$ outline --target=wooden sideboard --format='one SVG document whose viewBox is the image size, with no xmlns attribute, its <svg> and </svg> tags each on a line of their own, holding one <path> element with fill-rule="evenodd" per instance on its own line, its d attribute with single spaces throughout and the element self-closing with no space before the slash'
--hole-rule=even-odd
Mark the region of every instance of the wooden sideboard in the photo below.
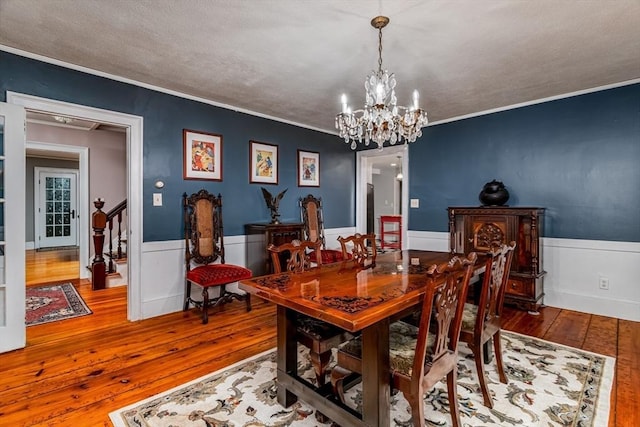
<svg viewBox="0 0 640 427">
<path fill-rule="evenodd" d="M 302 240 L 304 223 L 283 223 L 277 224 L 263 223 L 245 224 L 245 232 L 247 236 L 247 268 L 251 269 L 255 276 L 272 273 L 271 261 L 267 249 L 269 244 L 279 245 L 290 242 L 293 240 Z"/>
<path fill-rule="evenodd" d="M 486 252 L 491 242 L 496 241 L 503 243 L 516 242 L 516 246 L 506 293 L 506 303 L 510 303 L 534 312 L 543 303 L 544 291 L 544 275 L 542 246 L 540 238 L 540 231 L 543 227 L 544 213 L 545 209 L 538 207 L 448 207 L 449 218 L 450 248 L 452 253 Z"/>
</svg>

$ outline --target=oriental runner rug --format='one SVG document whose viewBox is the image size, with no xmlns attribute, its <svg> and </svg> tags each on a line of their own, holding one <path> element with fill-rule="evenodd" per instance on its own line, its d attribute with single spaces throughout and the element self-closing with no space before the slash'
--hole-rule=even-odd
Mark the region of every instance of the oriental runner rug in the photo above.
<svg viewBox="0 0 640 427">
<path fill-rule="evenodd" d="M 84 316 L 92 313 L 73 285 L 70 283 L 59 285 L 51 285 L 32 287 L 27 287 L 26 292 L 26 313 L 25 318 L 27 326 L 36 325 L 61 320 Z"/>
<path fill-rule="evenodd" d="M 509 332 L 502 332 L 503 357 L 509 384 L 500 384 L 494 363 L 486 364 L 489 387 L 494 396 L 494 409 L 485 408 L 478 384 L 474 361 L 466 345 L 461 345 L 458 366 L 458 391 L 462 425 L 467 426 L 607 426 L 615 359 L 607 356 L 596 354 Z M 281 407 L 276 401 L 275 362 L 276 350 L 271 350 L 206 376 L 111 413 L 111 419 L 116 427 L 225 426 L 318 426 L 312 406 L 300 401 L 288 408 Z M 426 426 L 451 426 L 445 383 L 441 383 L 424 397 Z M 392 396 L 391 426 L 412 426 L 409 406 L 401 392 Z M 314 376 L 304 348 L 299 346 L 299 370 L 309 381 L 314 381 Z M 361 409 L 361 388 L 357 386 L 348 391 L 346 398 L 351 407 Z"/>
</svg>

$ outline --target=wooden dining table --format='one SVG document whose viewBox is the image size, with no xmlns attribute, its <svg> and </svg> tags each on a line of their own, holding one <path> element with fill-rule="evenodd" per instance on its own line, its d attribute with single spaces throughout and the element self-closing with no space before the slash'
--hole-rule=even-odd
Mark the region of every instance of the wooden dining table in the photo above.
<svg viewBox="0 0 640 427">
<path fill-rule="evenodd" d="M 360 264 L 350 260 L 333 264 L 327 264 L 298 273 L 287 272 L 251 278 L 239 282 L 239 287 L 246 292 L 277 304 L 277 400 L 283 407 L 289 407 L 299 398 L 338 424 L 345 426 L 389 426 L 390 420 L 389 325 L 391 321 L 416 308 L 421 301 L 425 292 L 427 268 L 433 264 L 447 262 L 454 256 L 447 252 L 412 250 L 404 250 L 379 254 L 373 263 Z M 340 402 L 332 393 L 330 384 L 318 388 L 297 374 L 297 343 L 295 337 L 295 320 L 298 312 L 332 324 L 352 333 L 362 333 L 362 413 L 358 412 Z M 476 275 L 484 271 L 484 257 L 476 262 Z"/>
</svg>

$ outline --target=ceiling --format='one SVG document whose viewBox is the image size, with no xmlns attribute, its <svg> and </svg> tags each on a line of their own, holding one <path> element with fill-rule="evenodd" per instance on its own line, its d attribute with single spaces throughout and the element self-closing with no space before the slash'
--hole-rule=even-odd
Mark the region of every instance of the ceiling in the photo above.
<svg viewBox="0 0 640 427">
<path fill-rule="evenodd" d="M 383 68 L 395 73 L 398 83 L 396 90 L 400 104 L 408 105 L 413 89 L 420 91 L 421 106 L 427 110 L 431 122 L 438 122 L 640 78 L 640 0 L 563 0 L 404 1 L 338 0 L 309 1 L 293 0 L 250 1 L 246 0 L 139 0 L 135 1 L 71 0 L 0 0 L 0 49 L 18 53 L 27 52 L 172 93 L 239 110 L 333 133 L 335 114 L 340 110 L 340 94 L 346 93 L 353 108 L 360 108 L 364 100 L 364 79 L 377 65 L 377 31 L 370 26 L 371 17 L 386 14 L 391 22 L 383 31 Z"/>
</svg>

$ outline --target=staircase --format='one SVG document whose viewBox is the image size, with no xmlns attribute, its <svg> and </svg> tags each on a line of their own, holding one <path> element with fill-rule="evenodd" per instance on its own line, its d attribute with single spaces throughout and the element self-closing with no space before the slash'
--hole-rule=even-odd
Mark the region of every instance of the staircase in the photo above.
<svg viewBox="0 0 640 427">
<path fill-rule="evenodd" d="M 103 212 L 104 199 L 95 199 L 94 204 L 96 210 L 92 215 L 92 225 L 94 232 L 93 240 L 96 254 L 91 266 L 92 276 L 92 288 L 96 290 L 125 285 L 127 284 L 127 269 L 126 240 L 126 232 L 123 232 L 122 225 L 123 214 L 127 207 L 126 199 L 119 203 L 107 213 Z M 105 231 L 108 227 L 108 245 L 105 245 Z M 114 238 L 114 225 L 118 227 Z"/>
</svg>

